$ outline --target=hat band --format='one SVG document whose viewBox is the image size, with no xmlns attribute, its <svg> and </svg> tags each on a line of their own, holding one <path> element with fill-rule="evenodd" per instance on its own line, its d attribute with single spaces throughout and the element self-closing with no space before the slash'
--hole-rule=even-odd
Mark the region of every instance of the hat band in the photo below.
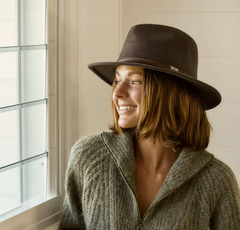
<svg viewBox="0 0 240 230">
<path fill-rule="evenodd" d="M 169 65 L 157 62 L 151 61 L 145 59 L 137 58 L 123 58 L 123 59 L 116 61 L 119 62 L 135 62 L 144 64 L 151 65 L 165 69 L 175 71 L 173 72 L 177 72 L 188 76 L 191 77 L 193 77 L 176 67 Z"/>
</svg>

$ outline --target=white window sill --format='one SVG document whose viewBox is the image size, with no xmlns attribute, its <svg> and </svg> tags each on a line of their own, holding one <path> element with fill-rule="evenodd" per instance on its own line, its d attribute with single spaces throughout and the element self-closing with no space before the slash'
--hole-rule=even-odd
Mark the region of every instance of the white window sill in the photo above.
<svg viewBox="0 0 240 230">
<path fill-rule="evenodd" d="M 17 230 L 44 230 L 42 229 L 51 230 L 56 230 L 61 217 L 61 196 L 57 196 L 35 207 L 21 213 L 0 223 L 0 229 Z"/>
</svg>

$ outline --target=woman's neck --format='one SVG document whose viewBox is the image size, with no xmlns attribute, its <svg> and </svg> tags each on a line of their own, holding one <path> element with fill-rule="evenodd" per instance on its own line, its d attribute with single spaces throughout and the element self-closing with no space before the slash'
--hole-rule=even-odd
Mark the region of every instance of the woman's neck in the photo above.
<svg viewBox="0 0 240 230">
<path fill-rule="evenodd" d="M 152 138 L 144 139 L 140 138 L 142 137 L 136 137 L 135 142 L 135 160 L 136 166 L 137 168 L 149 173 L 155 173 L 160 172 L 164 169 L 170 167 L 175 162 L 179 155 L 179 152 L 174 151 L 173 149 L 168 147 L 164 147 L 161 143 L 157 141 L 155 143 Z"/>
</svg>

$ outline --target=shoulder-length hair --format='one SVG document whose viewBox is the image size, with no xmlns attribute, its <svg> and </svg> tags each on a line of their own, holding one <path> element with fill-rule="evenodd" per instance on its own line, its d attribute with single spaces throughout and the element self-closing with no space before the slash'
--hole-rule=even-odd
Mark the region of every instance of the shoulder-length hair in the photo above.
<svg viewBox="0 0 240 230">
<path fill-rule="evenodd" d="M 197 91 L 194 86 L 178 77 L 173 76 L 166 73 L 145 69 L 143 85 L 142 91 L 141 112 L 140 118 L 137 127 L 133 128 L 135 136 L 140 136 L 145 139 L 150 138 L 150 137 L 161 142 L 163 146 L 179 150 L 184 148 L 193 151 L 205 149 L 209 143 L 210 133 L 211 127 L 206 114 L 204 106 L 201 101 Z M 118 124 L 118 120 L 119 116 L 112 100 L 112 108 L 114 124 L 108 127 L 116 133 L 122 133 L 128 130 L 121 128 Z M 113 85 L 113 90 L 114 92 L 115 85 Z"/>
</svg>

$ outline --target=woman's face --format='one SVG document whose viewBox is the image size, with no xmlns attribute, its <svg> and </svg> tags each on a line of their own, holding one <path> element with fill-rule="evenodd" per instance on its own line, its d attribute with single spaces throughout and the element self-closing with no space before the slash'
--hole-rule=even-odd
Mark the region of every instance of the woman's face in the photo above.
<svg viewBox="0 0 240 230">
<path fill-rule="evenodd" d="M 140 67 L 122 65 L 117 67 L 115 74 L 115 82 L 116 86 L 113 92 L 112 98 L 119 116 L 118 124 L 122 128 L 132 128 L 137 126 L 140 117 L 141 107 L 141 98 L 143 83 L 144 69 Z"/>
</svg>

